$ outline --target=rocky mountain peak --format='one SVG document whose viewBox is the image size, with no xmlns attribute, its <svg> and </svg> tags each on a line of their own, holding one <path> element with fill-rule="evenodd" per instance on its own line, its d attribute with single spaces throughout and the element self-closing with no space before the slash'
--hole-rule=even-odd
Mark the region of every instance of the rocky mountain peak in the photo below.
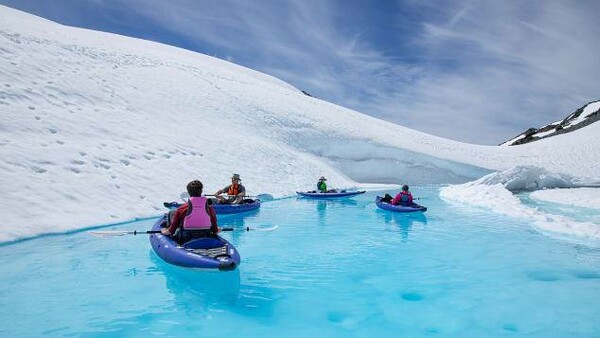
<svg viewBox="0 0 600 338">
<path fill-rule="evenodd" d="M 600 120 L 600 100 L 596 100 L 588 103 L 575 111 L 562 120 L 554 122 L 539 128 L 530 128 L 518 135 L 499 145 L 504 146 L 510 146 L 523 144 L 558 135 L 568 133 L 586 126 L 599 120 Z"/>
</svg>

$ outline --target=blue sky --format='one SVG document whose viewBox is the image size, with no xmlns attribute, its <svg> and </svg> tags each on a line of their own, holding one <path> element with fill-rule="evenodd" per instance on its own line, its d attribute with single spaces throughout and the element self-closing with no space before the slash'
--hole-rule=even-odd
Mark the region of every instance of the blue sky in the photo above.
<svg viewBox="0 0 600 338">
<path fill-rule="evenodd" d="M 158 0 L 0 0 L 0 3 L 65 24 L 143 38 L 178 46 L 234 62 L 280 78 L 319 98 L 411 128 L 447 138 L 478 144 L 498 144 L 531 127 L 536 127 L 561 119 L 589 101 L 600 99 L 600 84 L 597 79 L 600 69 L 600 23 L 597 18 L 600 8 L 600 1 L 590 0 L 423 1 L 415 0 L 381 1 L 273 0 L 250 1 Z"/>
</svg>

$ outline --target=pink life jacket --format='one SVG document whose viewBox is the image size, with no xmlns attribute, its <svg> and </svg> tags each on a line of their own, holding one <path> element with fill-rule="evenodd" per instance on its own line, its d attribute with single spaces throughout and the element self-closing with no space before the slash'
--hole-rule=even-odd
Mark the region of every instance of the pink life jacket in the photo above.
<svg viewBox="0 0 600 338">
<path fill-rule="evenodd" d="M 190 197 L 188 203 L 188 207 L 187 214 L 183 222 L 183 229 L 188 230 L 192 230 L 211 229 L 211 223 L 210 216 L 207 211 L 206 208 L 207 199 L 204 197 Z"/>
<path fill-rule="evenodd" d="M 397 195 L 392 202 L 392 204 L 399 205 L 407 206 L 411 204 L 413 200 L 412 194 L 406 191 L 402 191 L 397 194 Z"/>
<path fill-rule="evenodd" d="M 402 191 L 401 194 L 401 204 L 404 205 L 410 205 L 412 202 L 413 198 L 411 193 L 406 191 Z"/>
</svg>

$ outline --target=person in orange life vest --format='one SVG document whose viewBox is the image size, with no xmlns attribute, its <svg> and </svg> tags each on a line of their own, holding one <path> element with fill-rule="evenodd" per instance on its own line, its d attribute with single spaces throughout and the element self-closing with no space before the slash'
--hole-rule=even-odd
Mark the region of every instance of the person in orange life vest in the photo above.
<svg viewBox="0 0 600 338">
<path fill-rule="evenodd" d="M 231 178 L 232 184 L 227 186 L 222 189 L 218 190 L 214 195 L 215 195 L 217 199 L 219 204 L 238 204 L 242 202 L 246 194 L 245 187 L 240 183 L 241 179 L 239 174 L 234 174 Z M 220 196 L 218 196 L 224 193 L 227 193 L 227 198 Z"/>
<path fill-rule="evenodd" d="M 220 230 L 217 223 L 217 218 L 211 200 L 201 196 L 203 189 L 203 185 L 199 180 L 195 180 L 188 183 L 187 187 L 187 191 L 190 197 L 188 201 L 175 210 L 169 212 L 169 218 L 170 222 L 167 223 L 167 227 L 161 230 L 162 235 L 173 235 L 179 243 L 183 243 L 195 238 L 202 237 L 211 237 L 216 235 Z"/>
<path fill-rule="evenodd" d="M 403 185 L 402 187 L 402 191 L 398 193 L 392 201 L 391 204 L 396 205 L 410 206 L 413 202 L 413 197 L 409 190 L 409 189 L 408 185 Z"/>
</svg>

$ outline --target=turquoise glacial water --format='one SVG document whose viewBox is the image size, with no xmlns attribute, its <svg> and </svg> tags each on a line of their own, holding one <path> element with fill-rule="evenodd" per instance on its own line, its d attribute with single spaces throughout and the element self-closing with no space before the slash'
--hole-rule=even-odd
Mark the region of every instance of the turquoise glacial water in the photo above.
<svg viewBox="0 0 600 338">
<path fill-rule="evenodd" d="M 215 337 L 415 337 L 419 336 L 466 337 L 526 336 L 531 337 L 600 337 L 600 249 L 554 239 L 536 231 L 523 221 L 494 214 L 485 210 L 448 204 L 438 198 L 437 187 L 414 187 L 413 192 L 429 210 L 424 214 L 394 214 L 376 208 L 374 192 L 348 199 L 322 201 L 291 198 L 264 203 L 260 211 L 245 215 L 219 217 L 220 225 L 233 227 L 279 225 L 275 232 L 237 232 L 223 234 L 241 251 L 242 263 L 238 270 L 226 273 L 189 271 L 166 264 L 154 254 L 145 235 L 102 238 L 94 237 L 85 232 L 43 237 L 0 246 L 0 337 L 37 337 L 60 336 L 109 337 L 188 336 Z M 105 230 L 145 230 L 150 228 L 154 219 L 105 228 Z"/>
</svg>

